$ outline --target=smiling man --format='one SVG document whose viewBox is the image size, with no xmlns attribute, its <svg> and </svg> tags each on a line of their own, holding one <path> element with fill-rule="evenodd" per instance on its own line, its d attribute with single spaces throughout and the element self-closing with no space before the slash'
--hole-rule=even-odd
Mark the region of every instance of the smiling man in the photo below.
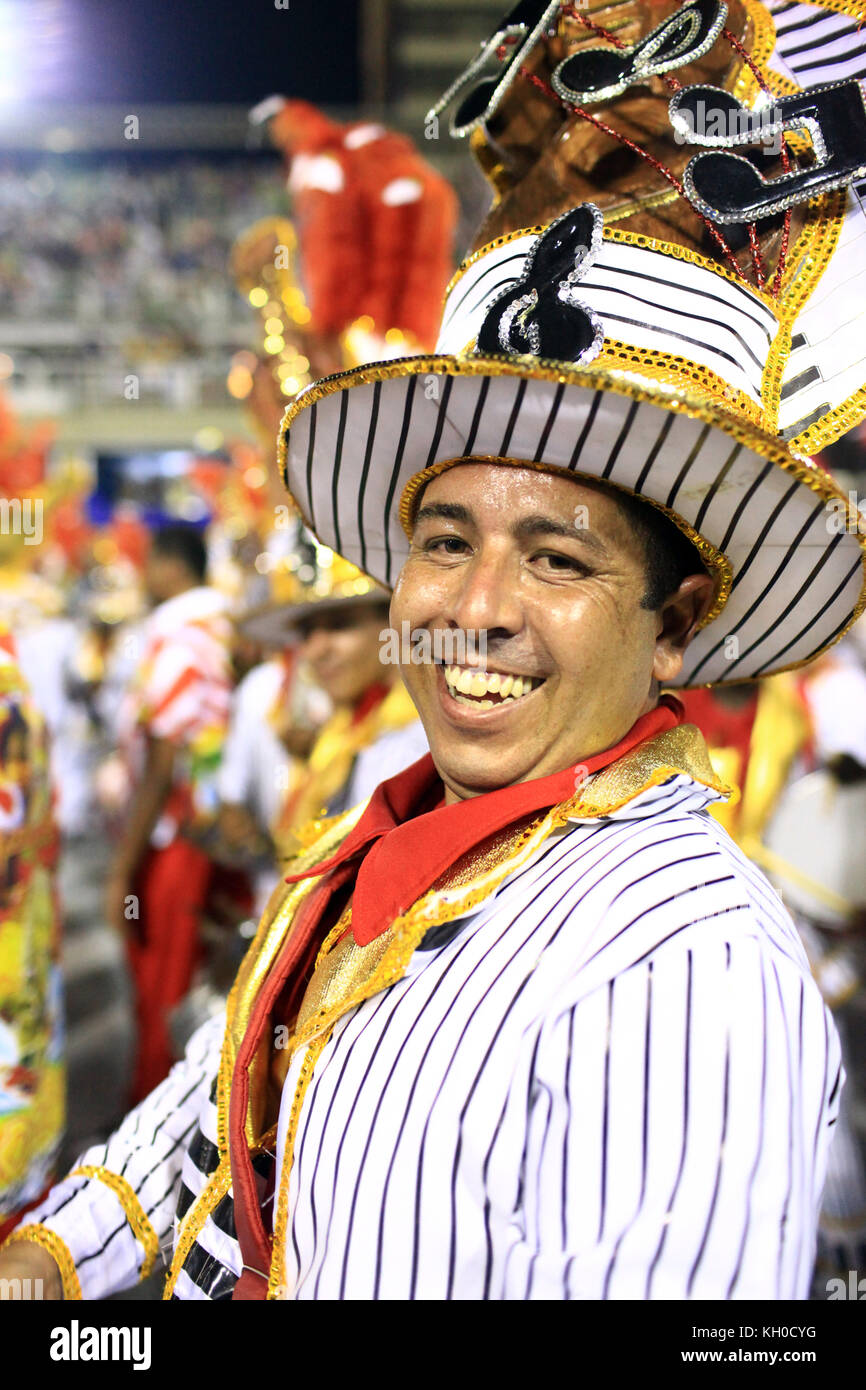
<svg viewBox="0 0 866 1390">
<path fill-rule="evenodd" d="M 476 631 L 485 633 L 485 669 L 427 664 L 404 666 L 403 674 L 423 721 L 448 802 L 555 773 L 615 745 L 631 726 L 658 703 L 658 687 L 679 675 L 683 649 L 710 605 L 714 586 L 694 549 L 664 517 L 597 486 L 517 467 L 496 469 L 466 462 L 429 482 L 414 515 L 410 550 L 396 587 L 390 613 L 395 628 L 408 621 L 411 631 Z"/>
<path fill-rule="evenodd" d="M 782 1299 L 808 1296 L 821 1185 L 842 1080 L 837 1039 L 783 904 L 706 809 L 726 792 L 670 688 L 759 677 L 812 659 L 847 629 L 864 606 L 864 549 L 855 511 L 804 454 L 863 412 L 863 362 L 848 339 L 843 371 L 803 367 L 850 311 L 856 276 L 832 251 L 864 233 L 859 203 L 842 238 L 840 205 L 801 213 L 815 168 L 791 169 L 771 208 L 793 216 L 721 236 L 705 197 L 691 204 L 663 157 L 682 167 L 691 152 L 664 131 L 668 90 L 653 74 L 678 70 L 677 90 L 707 75 L 744 94 L 763 60 L 752 18 L 735 2 L 616 3 L 614 43 L 597 8 L 587 30 L 578 7 L 524 0 L 486 50 L 498 76 L 478 82 L 478 62 L 449 92 L 497 190 L 490 217 L 448 291 L 438 353 L 370 365 L 316 382 L 287 409 L 279 452 L 291 494 L 319 539 L 392 591 L 391 623 L 426 638 L 464 637 L 466 663 L 404 666 L 432 753 L 380 785 L 365 804 L 317 827 L 264 916 L 222 1020 L 205 1026 L 174 1073 L 42 1206 L 0 1259 L 61 1276 L 67 1295 L 101 1296 L 146 1271 L 175 1219 L 168 1297 L 204 1299 Z M 823 274 L 820 313 L 800 330 L 798 314 Z M 650 159 L 634 174 L 644 101 Z M 615 149 L 622 93 L 629 134 Z M 587 124 L 584 102 L 602 107 L 606 121 Z"/>
</svg>

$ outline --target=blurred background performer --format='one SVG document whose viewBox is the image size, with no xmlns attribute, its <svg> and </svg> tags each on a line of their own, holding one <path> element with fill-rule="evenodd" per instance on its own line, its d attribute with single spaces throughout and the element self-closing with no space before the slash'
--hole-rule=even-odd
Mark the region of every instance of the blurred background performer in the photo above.
<svg viewBox="0 0 866 1390">
<path fill-rule="evenodd" d="M 383 635 L 388 625 L 388 593 L 353 566 L 306 535 L 289 561 L 279 591 L 283 598 L 245 616 L 241 628 L 268 648 L 294 643 L 294 680 L 301 685 L 294 698 L 289 687 L 282 708 L 272 704 L 269 723 L 283 744 L 293 754 L 268 831 L 274 845 L 274 871 L 304 845 L 306 827 L 366 799 L 380 781 L 409 765 L 428 750 L 416 710 L 394 664 L 382 664 Z M 324 697 L 332 713 L 311 730 L 308 711 L 311 703 L 318 717 Z M 308 690 L 312 680 L 318 696 L 314 703 Z"/>
<path fill-rule="evenodd" d="M 25 1210 L 38 1200 L 51 1181 L 63 1133 L 65 1097 L 59 915 L 54 886 L 58 839 L 52 813 L 45 726 L 18 667 L 12 634 L 0 623 L 0 1240 L 8 1234 Z"/>
<path fill-rule="evenodd" d="M 167 1028 L 167 1013 L 188 990 L 199 953 L 199 932 L 213 867 L 208 853 L 182 834 L 202 810 L 195 800 L 195 787 L 213 777 L 228 723 L 231 684 L 230 651 L 231 628 L 225 596 L 205 583 L 206 553 L 203 538 L 191 527 L 167 526 L 155 534 L 145 573 L 146 587 L 156 607 L 147 622 L 126 712 L 132 764 L 132 795 L 125 827 L 111 867 L 106 893 L 107 919 L 126 939 L 135 988 L 138 1037 L 132 1096 L 138 1100 L 165 1076 L 174 1058 Z"/>
</svg>

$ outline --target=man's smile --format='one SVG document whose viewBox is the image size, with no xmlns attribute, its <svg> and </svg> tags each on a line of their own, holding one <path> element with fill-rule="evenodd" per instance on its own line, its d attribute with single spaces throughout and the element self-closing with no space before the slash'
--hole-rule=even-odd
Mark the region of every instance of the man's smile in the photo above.
<svg viewBox="0 0 866 1390">
<path fill-rule="evenodd" d="M 545 678 L 503 671 L 480 670 L 476 667 L 448 665 L 441 668 L 447 700 L 481 710 L 521 704 L 544 683 Z"/>
</svg>

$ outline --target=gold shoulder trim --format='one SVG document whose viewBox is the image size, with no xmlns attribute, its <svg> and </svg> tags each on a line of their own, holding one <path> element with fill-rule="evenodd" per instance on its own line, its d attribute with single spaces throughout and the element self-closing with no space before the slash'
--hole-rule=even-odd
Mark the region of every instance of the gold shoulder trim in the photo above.
<svg viewBox="0 0 866 1390">
<path fill-rule="evenodd" d="M 83 1301 L 83 1296 L 72 1255 L 67 1245 L 58 1234 L 46 1226 L 39 1224 L 32 1224 L 16 1229 L 3 1244 L 3 1248 L 19 1243 L 28 1242 L 35 1243 L 47 1251 L 54 1259 L 59 1269 L 62 1283 L 64 1301 Z"/>
<path fill-rule="evenodd" d="M 227 1020 L 217 1084 L 217 1134 L 220 1151 L 225 1158 L 228 1154 L 229 1092 L 236 1059 L 258 994 L 291 930 L 301 901 L 315 887 L 316 879 L 306 879 L 294 884 L 280 883 L 270 898 L 254 938 L 242 962 L 227 1002 Z M 361 815 L 364 802 L 331 823 L 319 839 L 292 862 L 293 871 L 300 872 L 326 860 L 335 852 Z M 256 1091 L 267 1085 L 267 1059 L 256 1059 L 251 1070 L 251 1103 L 248 1118 L 248 1139 L 254 1143 L 256 1127 L 252 1113 Z"/>
<path fill-rule="evenodd" d="M 152 1273 L 159 1251 L 159 1240 L 158 1235 L 130 1184 L 125 1178 L 101 1166 L 85 1165 L 72 1170 L 69 1177 L 80 1176 L 97 1180 L 103 1183 L 113 1192 L 120 1204 L 135 1237 L 142 1245 L 144 1253 L 139 1282 L 143 1282 Z"/>
<path fill-rule="evenodd" d="M 644 791 L 667 780 L 670 776 L 682 774 L 730 799 L 736 792 L 719 778 L 712 765 L 704 737 L 696 726 L 684 723 L 639 745 L 613 764 L 588 778 L 573 800 L 559 809 L 566 819 L 592 818 L 609 814 L 621 808 Z"/>
</svg>

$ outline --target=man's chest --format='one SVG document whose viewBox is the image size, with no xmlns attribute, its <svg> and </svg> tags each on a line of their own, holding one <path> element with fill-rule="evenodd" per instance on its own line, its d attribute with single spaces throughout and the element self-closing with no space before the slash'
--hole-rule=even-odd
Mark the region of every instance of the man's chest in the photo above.
<svg viewBox="0 0 866 1390">
<path fill-rule="evenodd" d="M 483 1297 L 499 1280 L 502 1254 L 519 1205 L 528 1118 L 536 1100 L 532 1068 L 540 1018 L 556 981 L 549 920 L 514 922 L 506 902 L 464 925 L 440 950 L 417 951 L 404 978 L 351 1011 L 292 1058 L 283 1088 L 276 1147 L 284 1203 L 277 1205 L 275 1240 L 280 1284 L 288 1298 Z"/>
</svg>

